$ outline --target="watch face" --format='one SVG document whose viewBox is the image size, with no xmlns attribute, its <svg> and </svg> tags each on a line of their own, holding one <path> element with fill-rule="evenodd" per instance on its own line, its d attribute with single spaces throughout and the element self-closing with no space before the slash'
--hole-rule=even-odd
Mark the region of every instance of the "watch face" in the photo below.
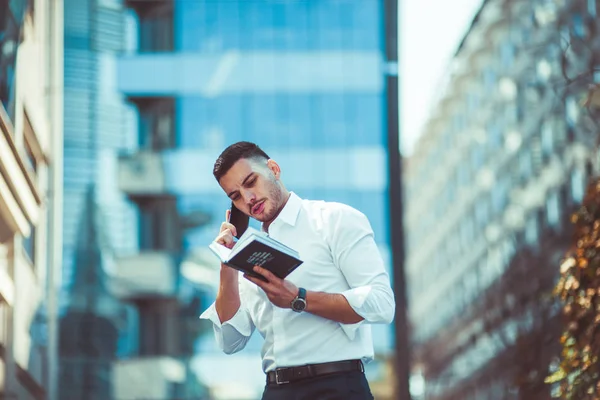
<svg viewBox="0 0 600 400">
<path fill-rule="evenodd" d="M 298 298 L 292 302 L 292 309 L 295 311 L 299 312 L 304 310 L 306 306 L 306 304 L 305 300 Z"/>
</svg>

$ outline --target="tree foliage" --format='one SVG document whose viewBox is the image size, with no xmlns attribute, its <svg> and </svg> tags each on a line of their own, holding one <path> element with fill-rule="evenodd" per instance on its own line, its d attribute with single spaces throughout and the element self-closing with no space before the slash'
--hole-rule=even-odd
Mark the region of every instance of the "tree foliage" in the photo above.
<svg viewBox="0 0 600 400">
<path fill-rule="evenodd" d="M 600 236 L 600 178 L 589 184 L 582 205 L 572 218 L 575 228 L 575 243 L 560 267 L 560 278 L 554 292 L 562 300 L 565 328 L 560 340 L 562 347 L 561 361 L 557 370 L 546 381 L 557 384 L 558 397 L 567 400 L 592 400 L 600 399 Z"/>
</svg>

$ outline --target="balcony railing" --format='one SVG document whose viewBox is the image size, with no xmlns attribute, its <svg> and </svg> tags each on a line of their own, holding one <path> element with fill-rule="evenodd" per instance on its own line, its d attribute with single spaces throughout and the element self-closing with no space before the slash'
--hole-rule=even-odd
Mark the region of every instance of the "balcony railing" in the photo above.
<svg viewBox="0 0 600 400">
<path fill-rule="evenodd" d="M 137 358 L 119 361 L 114 365 L 113 372 L 114 391 L 116 398 L 123 399 L 133 399 L 137 398 L 152 399 L 166 399 L 171 397 L 170 389 L 173 385 L 184 382 L 186 377 L 186 367 L 183 361 L 170 357 L 150 357 L 146 358 Z"/>
<path fill-rule="evenodd" d="M 171 253 L 165 252 L 151 252 L 149 251 L 126 257 L 121 257 L 116 260 L 117 265 L 116 270 L 111 276 L 109 282 L 110 287 L 115 296 L 125 299 L 130 299 L 154 297 L 169 297 L 177 295 L 178 269 L 178 264 L 175 257 Z"/>
<path fill-rule="evenodd" d="M 184 398 L 205 399 L 209 398 L 207 389 L 197 378 L 190 368 L 189 360 L 179 358 L 162 356 L 164 357 L 152 357 L 136 358 L 117 361 L 114 365 L 112 371 L 113 392 L 116 399 L 136 399 L 159 400 L 177 398 Z"/>
<path fill-rule="evenodd" d="M 121 156 L 119 160 L 118 175 L 118 183 L 121 190 L 130 195 L 151 195 L 162 194 L 166 192 L 164 159 L 162 154 L 157 152 L 139 152 L 131 155 Z"/>
</svg>

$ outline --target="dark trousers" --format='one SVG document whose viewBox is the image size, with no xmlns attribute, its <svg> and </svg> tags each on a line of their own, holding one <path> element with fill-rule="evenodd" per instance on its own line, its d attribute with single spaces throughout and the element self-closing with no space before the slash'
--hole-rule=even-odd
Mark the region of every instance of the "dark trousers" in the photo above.
<svg viewBox="0 0 600 400">
<path fill-rule="evenodd" d="M 298 381 L 281 385 L 266 385 L 263 395 L 262 400 L 370 400 L 375 399 L 371 393 L 368 382 L 363 372 L 353 371 L 354 372 L 337 373 Z"/>
</svg>

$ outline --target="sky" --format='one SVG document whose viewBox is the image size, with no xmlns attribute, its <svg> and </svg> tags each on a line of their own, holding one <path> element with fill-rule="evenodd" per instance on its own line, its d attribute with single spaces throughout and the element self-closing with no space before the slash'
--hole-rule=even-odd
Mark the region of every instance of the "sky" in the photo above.
<svg viewBox="0 0 600 400">
<path fill-rule="evenodd" d="M 436 95 L 440 90 L 439 84 L 458 45 L 464 36 L 473 18 L 481 5 L 482 0 L 399 0 L 399 51 L 400 85 L 400 116 L 401 148 L 404 156 L 410 155 L 425 123 L 435 106 L 434 100 Z"/>
</svg>

